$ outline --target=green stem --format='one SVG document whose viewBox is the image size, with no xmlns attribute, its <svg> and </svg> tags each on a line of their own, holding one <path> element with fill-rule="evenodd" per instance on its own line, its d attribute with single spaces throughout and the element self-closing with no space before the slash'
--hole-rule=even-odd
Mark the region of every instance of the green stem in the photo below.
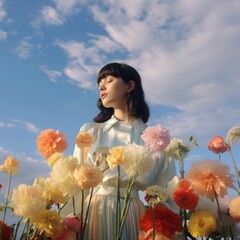
<svg viewBox="0 0 240 240">
<path fill-rule="evenodd" d="M 84 191 L 82 188 L 81 201 L 81 212 L 80 217 L 81 221 L 80 232 L 80 240 L 84 239 L 83 238 L 83 234 L 82 236 L 83 232 L 83 217 L 84 203 Z"/>
<path fill-rule="evenodd" d="M 14 239 L 17 239 L 17 235 L 18 229 L 23 218 L 24 217 L 21 217 L 18 222 L 17 222 L 15 231 L 14 235 Z"/>
<path fill-rule="evenodd" d="M 127 188 L 127 192 L 125 196 L 124 201 L 123 209 L 121 213 L 120 224 L 120 226 L 116 240 L 120 240 L 121 238 L 123 227 L 125 223 L 126 218 L 130 204 L 130 200 L 131 192 L 133 185 L 134 184 L 136 175 L 135 175 L 131 177 L 128 184 Z"/>
<path fill-rule="evenodd" d="M 118 172 L 117 183 L 117 199 L 116 214 L 116 238 L 118 234 L 118 230 L 120 225 L 120 214 L 121 210 L 120 203 L 120 166 L 117 167 Z"/>
</svg>

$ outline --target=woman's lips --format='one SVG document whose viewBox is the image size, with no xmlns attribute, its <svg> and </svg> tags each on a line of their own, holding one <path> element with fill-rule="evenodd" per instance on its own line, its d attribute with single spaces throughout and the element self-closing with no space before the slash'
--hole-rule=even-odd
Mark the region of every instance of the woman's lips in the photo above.
<svg viewBox="0 0 240 240">
<path fill-rule="evenodd" d="M 107 93 L 103 93 L 100 95 L 101 99 L 104 99 L 107 95 Z"/>
</svg>

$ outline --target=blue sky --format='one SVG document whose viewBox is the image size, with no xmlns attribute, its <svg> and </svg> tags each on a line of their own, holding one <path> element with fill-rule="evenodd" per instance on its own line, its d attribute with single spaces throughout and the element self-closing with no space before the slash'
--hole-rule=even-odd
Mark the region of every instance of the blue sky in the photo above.
<svg viewBox="0 0 240 240">
<path fill-rule="evenodd" d="M 37 152 L 36 139 L 41 130 L 50 128 L 60 130 L 66 134 L 69 147 L 66 153 L 71 155 L 74 146 L 73 142 L 82 123 L 89 122 L 97 113 L 96 102 L 98 95 L 96 84 L 96 75 L 99 69 L 108 62 L 123 61 L 133 65 L 141 74 L 147 100 L 151 108 L 151 118 L 148 125 L 161 124 L 169 129 L 171 136 L 186 139 L 192 135 L 197 138 L 199 145 L 188 156 L 187 165 L 194 161 L 206 158 L 217 159 L 216 155 L 207 150 L 208 141 L 216 135 L 220 135 L 224 138 L 231 127 L 239 125 L 240 119 L 239 105 L 240 71 L 240 0 L 179 0 L 167 1 L 131 0 L 125 1 L 107 0 L 103 1 L 71 0 L 57 0 L 47 1 L 27 0 L 23 1 L 13 0 L 0 0 L 0 141 L 0 161 L 2 165 L 7 155 L 13 155 L 20 163 L 20 173 L 13 178 L 13 186 L 22 183 L 32 184 L 34 178 L 38 176 L 48 176 L 50 169 L 45 161 Z M 6 176 L 1 175 L 0 180 L 4 185 Z M 230 157 L 226 154 L 225 161 L 230 162 Z"/>
</svg>

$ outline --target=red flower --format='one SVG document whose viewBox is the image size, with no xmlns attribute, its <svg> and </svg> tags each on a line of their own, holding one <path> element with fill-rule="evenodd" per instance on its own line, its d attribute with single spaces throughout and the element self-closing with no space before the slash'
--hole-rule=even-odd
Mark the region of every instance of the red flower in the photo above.
<svg viewBox="0 0 240 240">
<path fill-rule="evenodd" d="M 2 184 L 0 182 L 0 192 L 2 189 Z"/>
<path fill-rule="evenodd" d="M 163 235 L 169 238 L 172 238 L 176 232 L 181 232 L 182 230 L 181 222 L 181 218 L 180 216 L 176 214 L 168 208 L 163 206 L 157 206 L 154 208 L 155 224 L 155 230 L 162 234 Z M 153 228 L 152 222 L 153 212 L 153 208 L 148 208 L 145 213 L 143 217 L 140 221 L 140 230 L 147 232 L 148 231 Z"/>
<path fill-rule="evenodd" d="M 2 231 L 1 235 L 2 233 L 2 238 L 0 239 L 5 240 L 9 240 L 11 238 L 12 234 L 13 231 L 11 227 L 7 226 L 4 222 L 4 225 L 2 221 L 0 221 L 0 230 L 2 227 Z"/>
<path fill-rule="evenodd" d="M 217 154 L 226 152 L 230 147 L 223 139 L 221 136 L 215 136 L 214 138 L 210 140 L 208 147 L 209 150 L 212 151 Z"/>
<path fill-rule="evenodd" d="M 194 190 L 191 183 L 188 180 L 184 179 L 180 179 L 180 181 L 178 187 L 174 192 L 173 195 L 173 199 L 176 203 L 180 209 L 187 209 L 191 210 L 195 208 L 197 206 L 199 198 L 198 195 L 197 195 L 193 192 Z"/>
</svg>

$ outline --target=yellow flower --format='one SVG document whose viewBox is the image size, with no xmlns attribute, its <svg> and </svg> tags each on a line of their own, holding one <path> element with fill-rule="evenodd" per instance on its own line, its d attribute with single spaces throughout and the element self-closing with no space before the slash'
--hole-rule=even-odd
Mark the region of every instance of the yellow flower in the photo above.
<svg viewBox="0 0 240 240">
<path fill-rule="evenodd" d="M 108 163 L 110 168 L 113 168 L 117 166 L 122 164 L 124 159 L 124 154 L 125 148 L 122 146 L 117 146 L 115 147 L 111 147 L 113 148 L 109 149 L 110 154 L 106 157 L 108 158 L 106 159 Z"/>
<path fill-rule="evenodd" d="M 97 186 L 102 180 L 103 176 L 102 172 L 99 168 L 92 164 L 86 163 L 82 163 L 76 168 L 73 174 L 74 177 L 80 187 L 84 189 L 88 189 Z"/>
<path fill-rule="evenodd" d="M 210 236 L 208 235 L 216 230 L 216 220 L 212 214 L 206 211 L 202 210 L 201 210 L 193 213 L 190 217 L 189 223 L 188 225 L 188 229 L 192 236 L 196 238 L 201 237 L 205 237 Z"/>
<path fill-rule="evenodd" d="M 8 156 L 5 161 L 4 164 L 5 165 L 0 165 L 0 171 L 1 171 L 12 174 L 18 173 L 18 167 L 19 163 L 14 157 L 10 156 Z"/>
<path fill-rule="evenodd" d="M 75 139 L 75 143 L 79 148 L 84 147 L 90 147 L 95 141 L 94 136 L 93 138 L 92 134 L 88 133 L 89 132 L 80 131 Z"/>
<path fill-rule="evenodd" d="M 41 230 L 45 231 L 46 235 L 52 238 L 56 238 L 56 237 L 60 236 L 63 230 L 63 224 L 61 220 L 61 219 L 60 215 L 59 217 L 57 211 L 47 210 L 45 210 L 31 219 L 35 227 Z"/>
</svg>

